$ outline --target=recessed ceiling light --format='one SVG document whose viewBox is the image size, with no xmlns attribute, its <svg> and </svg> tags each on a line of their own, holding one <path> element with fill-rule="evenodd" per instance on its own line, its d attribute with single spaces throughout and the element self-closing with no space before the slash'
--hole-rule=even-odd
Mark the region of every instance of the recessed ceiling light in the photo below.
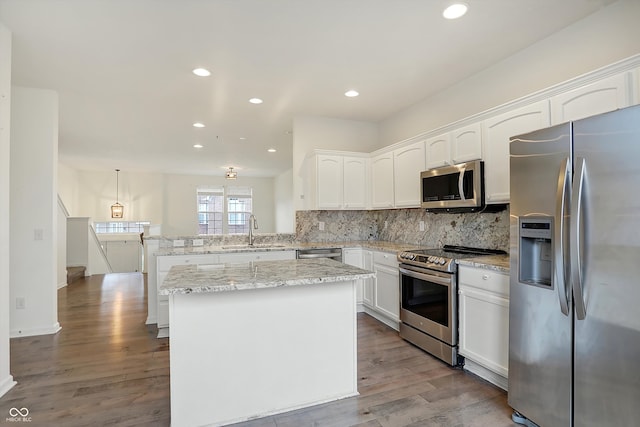
<svg viewBox="0 0 640 427">
<path fill-rule="evenodd" d="M 251 98 L 249 101 L 250 103 L 255 104 L 259 104 L 263 103 L 263 100 L 259 98 Z"/>
<path fill-rule="evenodd" d="M 199 144 L 194 144 L 193 147 L 194 148 L 198 149 L 203 148 L 203 145 Z"/>
<path fill-rule="evenodd" d="M 277 150 L 274 148 L 269 148 L 267 151 L 270 153 L 275 153 Z"/>
<path fill-rule="evenodd" d="M 240 140 L 246 140 L 246 137 L 239 137 Z"/>
<path fill-rule="evenodd" d="M 199 128 L 203 128 L 206 126 L 202 123 L 198 122 L 194 123 L 193 122 L 193 127 Z"/>
<path fill-rule="evenodd" d="M 202 68 L 197 68 L 192 71 L 195 75 L 202 77 L 206 77 L 211 75 L 210 71 L 206 69 Z"/>
<path fill-rule="evenodd" d="M 447 7 L 443 12 L 443 16 L 447 19 L 456 19 L 466 14 L 468 7 L 465 3 L 454 3 Z"/>
<path fill-rule="evenodd" d="M 348 97 L 356 97 L 360 94 L 357 91 L 353 90 L 348 90 L 344 95 Z"/>
</svg>

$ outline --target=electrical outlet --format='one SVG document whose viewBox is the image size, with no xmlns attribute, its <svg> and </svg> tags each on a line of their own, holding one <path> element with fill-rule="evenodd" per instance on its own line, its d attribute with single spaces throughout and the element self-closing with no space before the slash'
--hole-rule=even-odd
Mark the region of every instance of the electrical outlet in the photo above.
<svg viewBox="0 0 640 427">
<path fill-rule="evenodd" d="M 321 221 L 318 224 L 319 229 L 320 231 L 324 231 L 325 227 L 325 223 Z"/>
<path fill-rule="evenodd" d="M 421 220 L 419 223 L 419 230 L 421 231 L 425 231 L 425 222 Z"/>
<path fill-rule="evenodd" d="M 173 247 L 184 247 L 185 242 L 183 241 L 185 240 L 173 240 Z"/>
<path fill-rule="evenodd" d="M 38 241 L 39 240 L 43 240 L 43 229 L 34 229 L 34 240 Z"/>
<path fill-rule="evenodd" d="M 387 229 L 388 225 L 388 221 L 385 220 L 384 223 L 384 229 Z"/>
<path fill-rule="evenodd" d="M 26 307 L 26 301 L 25 297 L 17 297 L 16 300 L 16 309 L 25 309 Z"/>
</svg>

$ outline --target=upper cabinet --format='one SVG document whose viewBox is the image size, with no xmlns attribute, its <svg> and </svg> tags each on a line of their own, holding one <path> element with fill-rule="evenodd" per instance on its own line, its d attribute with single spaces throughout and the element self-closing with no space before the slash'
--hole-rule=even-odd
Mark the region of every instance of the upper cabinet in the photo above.
<svg viewBox="0 0 640 427">
<path fill-rule="evenodd" d="M 632 97 L 631 73 L 621 73 L 555 96 L 551 97 L 551 106 L 552 124 L 558 124 L 587 117 L 598 114 L 612 111 L 632 105 L 633 95 Z"/>
<path fill-rule="evenodd" d="M 419 207 L 421 202 L 420 189 L 420 173 L 425 170 L 425 142 L 419 141 L 393 151 L 393 158 L 394 162 L 393 166 L 394 174 L 394 203 L 395 207 Z"/>
<path fill-rule="evenodd" d="M 452 164 L 456 164 L 469 161 L 482 159 L 482 147 L 481 126 L 480 122 L 478 122 L 455 130 L 451 132 L 451 156 Z"/>
<path fill-rule="evenodd" d="M 386 152 L 371 158 L 371 187 L 372 191 L 371 204 L 373 208 L 394 208 L 394 156 L 393 152 Z"/>
<path fill-rule="evenodd" d="M 344 209 L 365 209 L 367 189 L 366 183 L 368 155 L 356 155 L 321 153 L 316 152 L 308 158 L 308 178 L 306 183 L 307 205 L 307 209 L 325 209 L 329 210 Z"/>
<path fill-rule="evenodd" d="M 545 100 L 498 115 L 482 122 L 482 140 L 484 141 L 485 153 L 484 159 L 485 163 L 485 198 L 487 203 L 509 203 L 509 140 L 513 136 L 548 127 L 550 123 L 549 102 Z"/>
<path fill-rule="evenodd" d="M 473 160 L 477 160 L 482 158 L 482 139 L 481 124 L 477 122 L 438 136 L 427 139 L 425 143 L 426 151 L 426 169 L 430 169 L 445 166 L 451 165 Z"/>
<path fill-rule="evenodd" d="M 441 135 L 427 139 L 425 142 L 426 156 L 426 169 L 430 169 L 450 165 L 451 163 L 451 133 L 446 133 Z"/>
</svg>

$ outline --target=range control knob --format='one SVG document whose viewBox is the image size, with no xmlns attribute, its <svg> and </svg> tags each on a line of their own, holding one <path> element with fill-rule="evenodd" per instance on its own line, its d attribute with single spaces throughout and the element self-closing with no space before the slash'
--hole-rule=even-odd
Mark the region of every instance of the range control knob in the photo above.
<svg viewBox="0 0 640 427">
<path fill-rule="evenodd" d="M 446 261 L 444 258 L 440 258 L 439 261 L 440 264 L 443 265 L 447 262 Z"/>
</svg>

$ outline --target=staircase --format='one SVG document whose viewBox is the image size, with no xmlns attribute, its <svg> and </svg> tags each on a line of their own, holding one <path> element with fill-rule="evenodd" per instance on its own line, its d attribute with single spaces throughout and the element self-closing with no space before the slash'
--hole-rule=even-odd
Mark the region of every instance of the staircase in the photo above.
<svg viewBox="0 0 640 427">
<path fill-rule="evenodd" d="M 75 267 L 67 267 L 67 282 L 66 280 L 67 285 L 69 285 L 75 281 L 76 281 L 85 277 L 85 275 L 86 267 L 82 266 L 79 266 Z"/>
</svg>

